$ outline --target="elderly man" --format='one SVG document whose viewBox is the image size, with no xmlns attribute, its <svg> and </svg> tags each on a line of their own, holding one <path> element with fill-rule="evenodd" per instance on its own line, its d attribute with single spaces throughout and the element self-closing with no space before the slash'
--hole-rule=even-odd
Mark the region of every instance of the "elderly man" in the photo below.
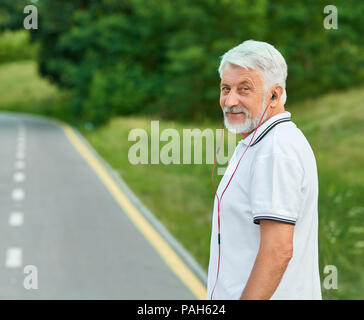
<svg viewBox="0 0 364 320">
<path fill-rule="evenodd" d="M 318 183 L 316 163 L 312 149 L 303 134 L 291 120 L 291 114 L 284 109 L 286 98 L 285 84 L 287 75 L 287 65 L 282 55 L 270 44 L 263 42 L 248 40 L 230 50 L 223 55 L 219 69 L 221 81 L 220 104 L 224 114 L 224 123 L 229 131 L 241 134 L 242 138 L 238 144 L 217 190 L 214 204 L 208 276 L 207 299 L 321 299 L 321 293 L 318 262 Z"/>
</svg>

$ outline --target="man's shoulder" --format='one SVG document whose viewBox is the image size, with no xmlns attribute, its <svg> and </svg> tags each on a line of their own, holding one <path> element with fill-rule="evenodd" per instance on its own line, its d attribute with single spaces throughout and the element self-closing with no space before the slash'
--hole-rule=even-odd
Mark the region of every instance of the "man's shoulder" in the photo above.
<svg viewBox="0 0 364 320">
<path fill-rule="evenodd" d="M 304 153 L 311 150 L 310 146 L 308 141 L 300 129 L 296 125 L 293 121 L 286 121 L 288 122 L 283 122 L 273 128 L 272 132 L 269 139 L 264 140 L 264 148 L 262 148 L 261 153 L 266 155 L 273 154 L 280 154 L 280 155 L 292 158 L 299 158 Z"/>
<path fill-rule="evenodd" d="M 293 144 L 296 145 L 299 143 L 303 143 L 304 144 L 308 141 L 302 132 L 293 121 L 290 121 L 282 123 L 274 129 L 274 142 L 279 144 L 282 145 L 288 144 L 289 145 Z"/>
</svg>

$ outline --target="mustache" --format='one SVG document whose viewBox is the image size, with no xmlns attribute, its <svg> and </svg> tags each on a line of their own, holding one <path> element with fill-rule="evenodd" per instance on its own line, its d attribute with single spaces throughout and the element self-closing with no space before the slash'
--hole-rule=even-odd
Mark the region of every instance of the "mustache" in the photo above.
<svg viewBox="0 0 364 320">
<path fill-rule="evenodd" d="M 246 116 L 248 116 L 248 114 L 249 114 L 247 109 L 243 107 L 232 107 L 224 106 L 224 113 L 228 112 L 231 113 L 241 113 L 241 112 L 245 113 Z"/>
</svg>

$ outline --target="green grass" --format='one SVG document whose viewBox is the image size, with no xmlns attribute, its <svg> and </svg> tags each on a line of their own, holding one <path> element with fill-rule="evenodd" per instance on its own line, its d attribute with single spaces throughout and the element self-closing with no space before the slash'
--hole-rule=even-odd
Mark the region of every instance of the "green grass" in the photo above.
<svg viewBox="0 0 364 320">
<path fill-rule="evenodd" d="M 40 114 L 68 121 L 72 120 L 67 102 L 71 93 L 61 91 L 46 80 L 38 75 L 37 65 L 34 61 L 25 60 L 3 64 L 0 64 L 0 110 Z"/>
<path fill-rule="evenodd" d="M 38 44 L 30 41 L 30 32 L 24 29 L 14 31 L 8 30 L 0 32 L 0 63 L 7 63 L 11 61 L 28 60 L 35 59 L 37 54 L 38 48 Z"/>
<path fill-rule="evenodd" d="M 308 139 L 315 153 L 319 175 L 319 240 L 321 281 L 325 276 L 323 272 L 325 265 L 335 265 L 338 270 L 338 290 L 327 290 L 322 287 L 324 299 L 364 299 L 364 197 L 364 116 L 363 109 L 364 93 L 363 86 L 349 91 L 334 93 L 296 105 L 287 105 L 286 109 L 292 113 L 293 120 Z M 90 131 L 81 128 L 82 132 L 95 148 L 123 178 L 137 195 L 154 213 L 206 270 L 208 265 L 211 218 L 214 192 L 211 183 L 211 173 L 212 165 L 165 165 L 161 164 L 149 165 L 131 165 L 128 160 L 128 150 L 136 142 L 128 141 L 128 133 L 135 128 L 142 128 L 150 133 L 150 121 L 156 119 L 145 117 L 120 117 L 112 120 L 106 125 Z M 30 61 L 0 66 L 0 109 L 47 114 L 53 116 L 64 115 L 67 101 L 61 92 L 37 76 L 34 63 Z M 184 128 L 220 128 L 221 124 L 217 122 L 195 123 L 188 123 L 160 121 L 160 132 L 165 128 L 174 128 L 181 133 Z M 215 177 L 216 186 L 221 177 Z M 166 142 L 160 142 L 161 149 Z"/>
</svg>

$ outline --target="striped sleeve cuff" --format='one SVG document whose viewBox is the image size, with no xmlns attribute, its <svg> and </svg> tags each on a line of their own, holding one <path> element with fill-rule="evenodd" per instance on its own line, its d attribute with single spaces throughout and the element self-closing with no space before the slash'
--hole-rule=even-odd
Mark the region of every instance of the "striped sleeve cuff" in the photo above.
<svg viewBox="0 0 364 320">
<path fill-rule="evenodd" d="M 293 225 L 295 225 L 296 221 L 296 219 L 290 218 L 284 218 L 276 216 L 258 215 L 256 216 L 254 216 L 253 221 L 255 224 L 260 224 L 260 221 L 263 220 L 270 220 L 285 223 Z"/>
</svg>

